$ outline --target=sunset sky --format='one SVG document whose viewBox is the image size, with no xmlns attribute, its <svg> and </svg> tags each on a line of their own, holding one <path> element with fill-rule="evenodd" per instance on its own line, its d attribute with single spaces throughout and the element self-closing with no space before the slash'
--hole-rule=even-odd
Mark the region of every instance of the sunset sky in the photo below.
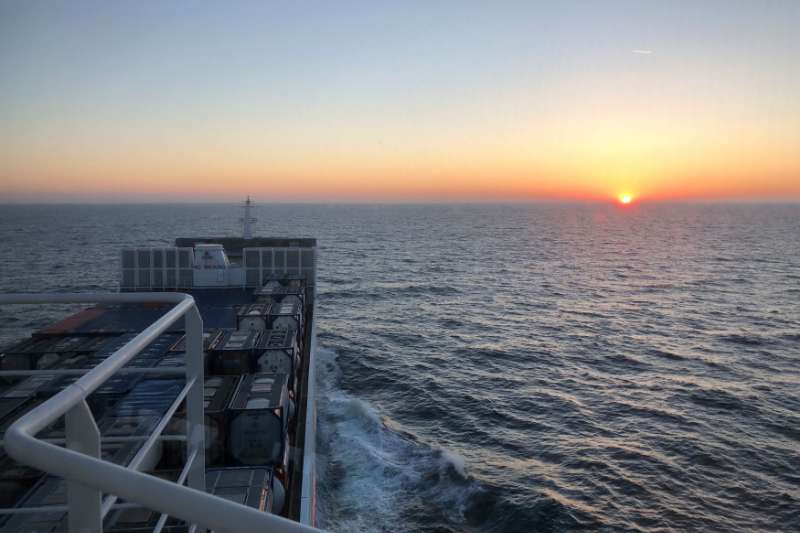
<svg viewBox="0 0 800 533">
<path fill-rule="evenodd" d="M 552 200 L 607 199 L 626 193 L 642 199 L 800 199 L 800 0 L 783 1 L 433 2 L 97 2 L 4 1 L 0 3 L 0 201 L 114 201 L 235 200 L 249 194 L 261 201 Z"/>
</svg>

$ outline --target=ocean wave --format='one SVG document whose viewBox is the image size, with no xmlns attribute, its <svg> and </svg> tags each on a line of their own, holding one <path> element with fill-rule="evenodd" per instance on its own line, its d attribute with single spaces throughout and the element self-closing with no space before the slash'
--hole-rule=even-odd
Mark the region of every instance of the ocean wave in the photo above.
<svg viewBox="0 0 800 533">
<path fill-rule="evenodd" d="M 687 360 L 688 358 L 670 351 L 653 348 L 648 351 L 649 354 L 666 359 L 672 360 L 679 361 Z"/>
<path fill-rule="evenodd" d="M 761 336 L 753 334 L 726 334 L 719 337 L 721 341 L 744 346 L 761 346 L 767 344 L 768 340 Z"/>
<path fill-rule="evenodd" d="M 427 296 L 431 297 L 444 296 L 456 296 L 462 294 L 461 289 L 448 285 L 426 284 L 387 284 L 365 287 L 356 286 L 348 289 L 332 288 L 326 288 L 323 283 L 318 295 L 322 301 L 334 301 L 360 299 L 371 302 L 413 296 Z"/>
<path fill-rule="evenodd" d="M 421 512 L 435 514 L 452 526 L 463 524 L 470 497 L 481 490 L 480 484 L 469 475 L 465 459 L 453 451 L 421 442 L 411 431 L 400 429 L 400 423 L 382 418 L 370 404 L 339 389 L 340 372 L 334 350 L 317 349 L 320 401 L 319 438 L 321 451 L 319 488 L 324 495 L 320 511 L 321 525 L 328 529 L 344 532 L 419 530 Z"/>
<path fill-rule="evenodd" d="M 693 402 L 704 407 L 709 407 L 717 409 L 734 410 L 744 410 L 747 406 L 749 410 L 754 409 L 753 405 L 749 405 L 743 400 L 732 393 L 718 389 L 699 389 L 689 395 L 689 399 Z"/>
</svg>

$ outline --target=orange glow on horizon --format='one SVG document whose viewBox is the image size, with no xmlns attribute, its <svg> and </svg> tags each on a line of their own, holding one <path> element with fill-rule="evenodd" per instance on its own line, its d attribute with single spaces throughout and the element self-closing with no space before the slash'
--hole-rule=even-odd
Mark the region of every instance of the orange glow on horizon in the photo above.
<svg viewBox="0 0 800 533">
<path fill-rule="evenodd" d="M 499 144 L 481 135 L 478 139 L 426 137 L 429 148 L 424 150 L 414 136 L 397 134 L 385 145 L 370 145 L 356 133 L 338 144 L 321 138 L 316 146 L 256 134 L 231 138 L 180 137 L 181 142 L 111 142 L 76 139 L 60 142 L 22 143 L 23 137 L 0 145 L 0 199 L 37 199 L 151 201 L 229 201 L 248 193 L 268 201 L 504 201 L 508 200 L 607 201 L 612 198 L 624 205 L 622 195 L 631 195 L 630 204 L 646 197 L 648 201 L 708 199 L 800 199 L 800 155 L 792 144 L 800 136 L 788 134 L 770 145 L 744 133 L 726 144 L 716 143 L 717 133 L 703 144 L 699 130 L 692 133 L 703 150 L 686 147 L 683 132 L 653 127 L 648 135 L 635 135 L 639 128 L 620 133 L 604 121 L 597 123 L 586 121 L 569 126 L 556 136 L 536 129 L 522 130 Z"/>
<path fill-rule="evenodd" d="M 751 1 L 713 18 L 718 9 L 698 1 L 685 10 L 658 6 L 610 6 L 587 2 L 579 8 L 550 9 L 544 18 L 530 1 L 514 7 L 462 6 L 457 10 L 422 2 L 415 17 L 398 17 L 393 7 L 376 4 L 375 9 L 304 9 L 294 6 L 276 11 L 263 3 L 234 9 L 206 6 L 193 10 L 191 22 L 180 9 L 157 16 L 149 7 L 136 14 L 111 2 L 102 16 L 88 18 L 65 5 L 14 9 L 14 23 L 2 25 L 0 58 L 0 205 L 6 202 L 93 201 L 238 201 L 248 193 L 263 202 L 570 201 L 625 205 L 620 196 L 629 193 L 631 206 L 667 201 L 800 201 L 800 102 L 797 85 L 796 3 L 766 11 Z M 677 22 L 696 10 L 691 28 Z"/>
<path fill-rule="evenodd" d="M 0 144 L 0 199 L 35 201 L 42 199 L 105 201 L 235 201 L 247 193 L 266 201 L 599 201 L 620 200 L 623 194 L 630 195 L 632 205 L 640 201 L 742 199 L 800 199 L 800 153 L 796 149 L 800 128 L 777 137 L 756 128 L 743 127 L 731 140 L 717 124 L 699 124 L 683 130 L 666 119 L 649 121 L 634 114 L 624 121 L 588 115 L 555 114 L 504 136 L 502 142 L 495 141 L 496 128 L 482 128 L 469 123 L 445 136 L 412 128 L 386 127 L 386 142 L 376 144 L 365 138 L 360 130 L 340 129 L 334 139 L 330 131 L 309 129 L 307 139 L 283 139 L 270 132 L 240 130 L 214 136 L 201 132 L 160 139 L 48 136 L 36 142 L 19 135 Z"/>
</svg>

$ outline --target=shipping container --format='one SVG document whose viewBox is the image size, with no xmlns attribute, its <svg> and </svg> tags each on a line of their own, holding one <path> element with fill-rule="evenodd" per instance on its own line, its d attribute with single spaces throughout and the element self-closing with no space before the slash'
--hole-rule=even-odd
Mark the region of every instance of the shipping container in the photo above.
<svg viewBox="0 0 800 533">
<path fill-rule="evenodd" d="M 148 415 L 163 416 L 183 389 L 184 385 L 184 379 L 143 379 L 133 389 L 116 403 L 112 410 L 112 415 L 116 417 Z"/>
<path fill-rule="evenodd" d="M 8 515 L 7 520 L 0 530 L 3 533 L 43 533 L 67 531 L 67 511 L 44 511 L 40 512 Z M 30 507 L 64 506 L 67 502 L 66 484 L 62 479 L 50 476 L 46 476 L 38 480 L 35 484 L 17 504 L 17 508 Z"/>
<path fill-rule="evenodd" d="M 295 385 L 301 362 L 299 348 L 294 330 L 284 329 L 273 329 L 264 333 L 259 340 L 256 353 L 255 372 L 260 373 L 279 373 L 288 375 L 288 386 L 291 391 L 295 391 Z"/>
<path fill-rule="evenodd" d="M 110 408 L 107 415 L 102 418 L 98 424 L 103 437 L 111 437 L 146 436 L 151 433 L 173 403 L 182 390 L 184 385 L 183 380 L 167 379 L 148 379 L 140 382 L 133 389 Z M 164 452 L 163 442 L 159 441 L 157 445 L 147 457 L 145 462 L 150 468 L 154 468 L 161 460 Z M 137 444 L 137 448 L 142 444 L 143 440 Z"/>
<path fill-rule="evenodd" d="M 28 377 L 23 379 L 16 384 L 6 389 L 0 397 L 0 425 L 2 425 L 11 417 L 15 418 L 24 407 L 31 404 L 37 400 L 37 392 L 46 387 L 57 378 L 56 376 L 40 374 Z"/>
<path fill-rule="evenodd" d="M 4 451 L 0 451 L 0 507 L 5 508 L 14 507 L 18 502 L 44 474 L 40 471 L 19 463 L 10 458 Z"/>
<path fill-rule="evenodd" d="M 270 306 L 269 320 L 268 324 L 271 329 L 285 329 L 294 330 L 297 334 L 298 341 L 302 340 L 304 320 L 302 305 L 297 302 L 282 303 Z"/>
<path fill-rule="evenodd" d="M 79 350 L 82 346 L 87 344 L 87 337 L 67 337 L 61 336 L 41 339 L 30 338 L 2 350 L 2 370 L 44 370 L 52 367 L 58 363 L 59 359 L 66 357 L 71 353 L 92 352 L 94 348 L 87 350 Z"/>
<path fill-rule="evenodd" d="M 160 512 L 154 511 L 144 508 L 133 508 L 110 512 L 103 529 L 104 533 L 152 533 L 161 516 Z M 172 517 L 168 517 L 163 528 L 159 531 L 163 533 L 181 533 L 188 532 L 188 528 L 182 520 Z"/>
<path fill-rule="evenodd" d="M 270 280 L 263 286 L 255 290 L 254 294 L 258 302 L 280 302 L 288 296 L 294 296 L 299 299 L 304 306 L 306 302 L 306 287 L 305 280 L 301 279 L 284 279 L 282 280 Z"/>
<path fill-rule="evenodd" d="M 226 469 L 210 469 L 206 471 L 206 486 L 208 492 L 231 501 L 254 508 L 261 511 L 279 514 L 283 511 L 285 495 L 284 488 L 271 468 L 228 468 Z"/>
<path fill-rule="evenodd" d="M 141 507 L 135 508 L 113 510 L 109 513 L 104 521 L 103 529 L 104 533 L 152 533 L 161 517 L 160 512 Z M 162 533 L 186 533 L 188 529 L 185 522 L 177 518 L 167 517 Z M 151 475 L 173 482 L 177 481 L 180 474 L 180 470 L 169 469 L 171 470 L 160 470 L 151 472 Z M 125 503 L 122 499 L 119 503 Z"/>
<path fill-rule="evenodd" d="M 203 350 L 208 351 L 210 347 L 219 339 L 223 332 L 221 329 L 212 329 L 203 332 Z M 182 335 L 169 349 L 170 352 L 186 352 L 185 343 L 185 335 Z"/>
<path fill-rule="evenodd" d="M 6 522 L 0 529 L 1 533 L 22 533 L 67 531 L 67 511 L 43 511 L 41 512 L 10 515 Z M 51 476 L 43 476 L 34 485 L 17 503 L 17 508 L 32 507 L 63 506 L 67 504 L 66 484 L 63 479 Z M 101 450 L 101 455 L 104 460 L 123 465 L 127 465 L 135 454 L 138 446 L 132 443 L 103 443 Z"/>
<path fill-rule="evenodd" d="M 260 334 L 256 331 L 238 331 L 226 330 L 209 350 L 209 369 L 211 374 L 223 374 L 238 375 L 252 372 L 256 347 Z"/>
<path fill-rule="evenodd" d="M 134 360 L 139 359 L 148 361 L 152 360 L 155 362 L 159 361 L 167 354 L 171 347 L 177 343 L 180 339 L 182 335 L 171 333 L 167 333 L 161 335 L 151 343 L 134 358 Z M 144 365 L 147 366 L 154 366 L 152 365 Z"/>
<path fill-rule="evenodd" d="M 228 407 L 241 378 L 237 376 L 213 376 L 206 378 L 204 388 L 204 412 L 206 459 L 206 465 L 213 466 L 224 464 L 228 447 L 228 434 L 229 414 Z"/>
<path fill-rule="evenodd" d="M 240 380 L 239 376 L 221 376 L 207 376 L 204 383 L 204 417 L 205 439 L 205 461 L 207 466 L 225 466 L 227 462 L 227 457 L 229 414 L 228 406 Z M 164 442 L 163 462 L 159 468 L 175 468 L 181 466 L 185 461 L 186 444 L 182 441 L 170 440 Z M 177 412 L 164 431 L 164 435 L 185 435 L 186 429 L 185 403 Z"/>
<path fill-rule="evenodd" d="M 252 466 L 271 465 L 285 467 L 288 455 L 287 430 L 290 413 L 290 403 L 286 375 L 261 373 L 243 376 L 230 404 L 229 447 L 229 456 L 233 464 Z"/>
<path fill-rule="evenodd" d="M 43 370 L 54 366 L 65 354 L 49 352 L 35 352 L 19 351 L 19 348 L 15 346 L 8 349 L 0 355 L 0 368 L 3 370 Z"/>
<path fill-rule="evenodd" d="M 253 304 L 249 304 L 236 307 L 237 329 L 241 331 L 255 331 L 262 332 L 267 329 L 267 322 L 270 312 L 271 304 L 267 303 L 257 303 Z"/>
</svg>

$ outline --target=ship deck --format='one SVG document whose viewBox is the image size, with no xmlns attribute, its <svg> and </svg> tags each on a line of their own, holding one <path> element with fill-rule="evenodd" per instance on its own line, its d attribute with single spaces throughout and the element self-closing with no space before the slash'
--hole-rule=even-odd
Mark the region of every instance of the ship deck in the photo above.
<svg viewBox="0 0 800 533">
<path fill-rule="evenodd" d="M 31 337 L 4 349 L 2 353 L 2 370 L 32 369 L 45 357 L 63 363 L 47 366 L 39 375 L 47 376 L 47 368 L 90 368 L 161 317 L 171 306 L 156 304 L 105 304 L 89 307 L 34 333 Z M 313 407 L 309 401 L 313 396 L 313 379 L 309 379 L 312 358 L 314 306 L 314 287 L 313 280 L 307 285 L 300 348 L 300 364 L 294 394 L 296 413 L 288 428 L 289 460 L 285 475 L 286 502 L 281 516 L 297 521 L 301 520 L 301 499 L 314 487 L 303 487 L 304 482 L 313 484 L 313 478 L 304 474 L 306 438 L 314 439 Z M 237 329 L 237 306 L 257 302 L 253 287 L 179 288 L 193 297 L 202 318 L 204 333 Z M 3 432 L 20 416 L 62 389 L 71 377 L 53 375 L 46 385 L 20 392 L 20 384 L 32 378 L 0 377 L 0 399 L 4 402 L 1 422 Z M 44 482 L 53 482 L 42 473 L 15 463 L 4 452 L 0 452 L 0 486 L 3 497 L 0 506 L 8 508 L 25 505 L 46 505 L 49 500 L 31 501 L 31 491 L 41 490 Z M 180 318 L 126 366 L 132 367 L 181 366 L 179 342 L 185 333 L 184 319 Z M 114 389 L 129 386 L 132 378 L 123 376 L 114 378 L 91 396 L 102 397 L 89 402 L 102 433 L 105 429 L 103 408 L 109 402 L 104 397 L 122 391 Z M 152 473 L 168 477 L 180 461 L 180 448 L 165 442 L 161 457 Z M 35 514 L 11 514 L 12 518 L 0 522 L 0 531 L 23 530 L 38 519 Z M 259 240 L 258 245 L 298 245 L 298 241 Z M 214 464 L 207 460 L 207 472 L 217 472 L 233 466 Z M 238 240 L 228 243 L 237 259 L 236 244 L 254 242 Z M 43 437 L 59 436 L 57 427 L 49 430 Z M 133 451 L 126 456 L 116 455 L 112 460 L 124 463 Z M 189 245 L 202 240 L 179 241 L 179 245 Z M 301 240 L 300 245 L 314 245 L 313 240 Z M 207 242 L 220 242 L 219 238 Z"/>
</svg>

